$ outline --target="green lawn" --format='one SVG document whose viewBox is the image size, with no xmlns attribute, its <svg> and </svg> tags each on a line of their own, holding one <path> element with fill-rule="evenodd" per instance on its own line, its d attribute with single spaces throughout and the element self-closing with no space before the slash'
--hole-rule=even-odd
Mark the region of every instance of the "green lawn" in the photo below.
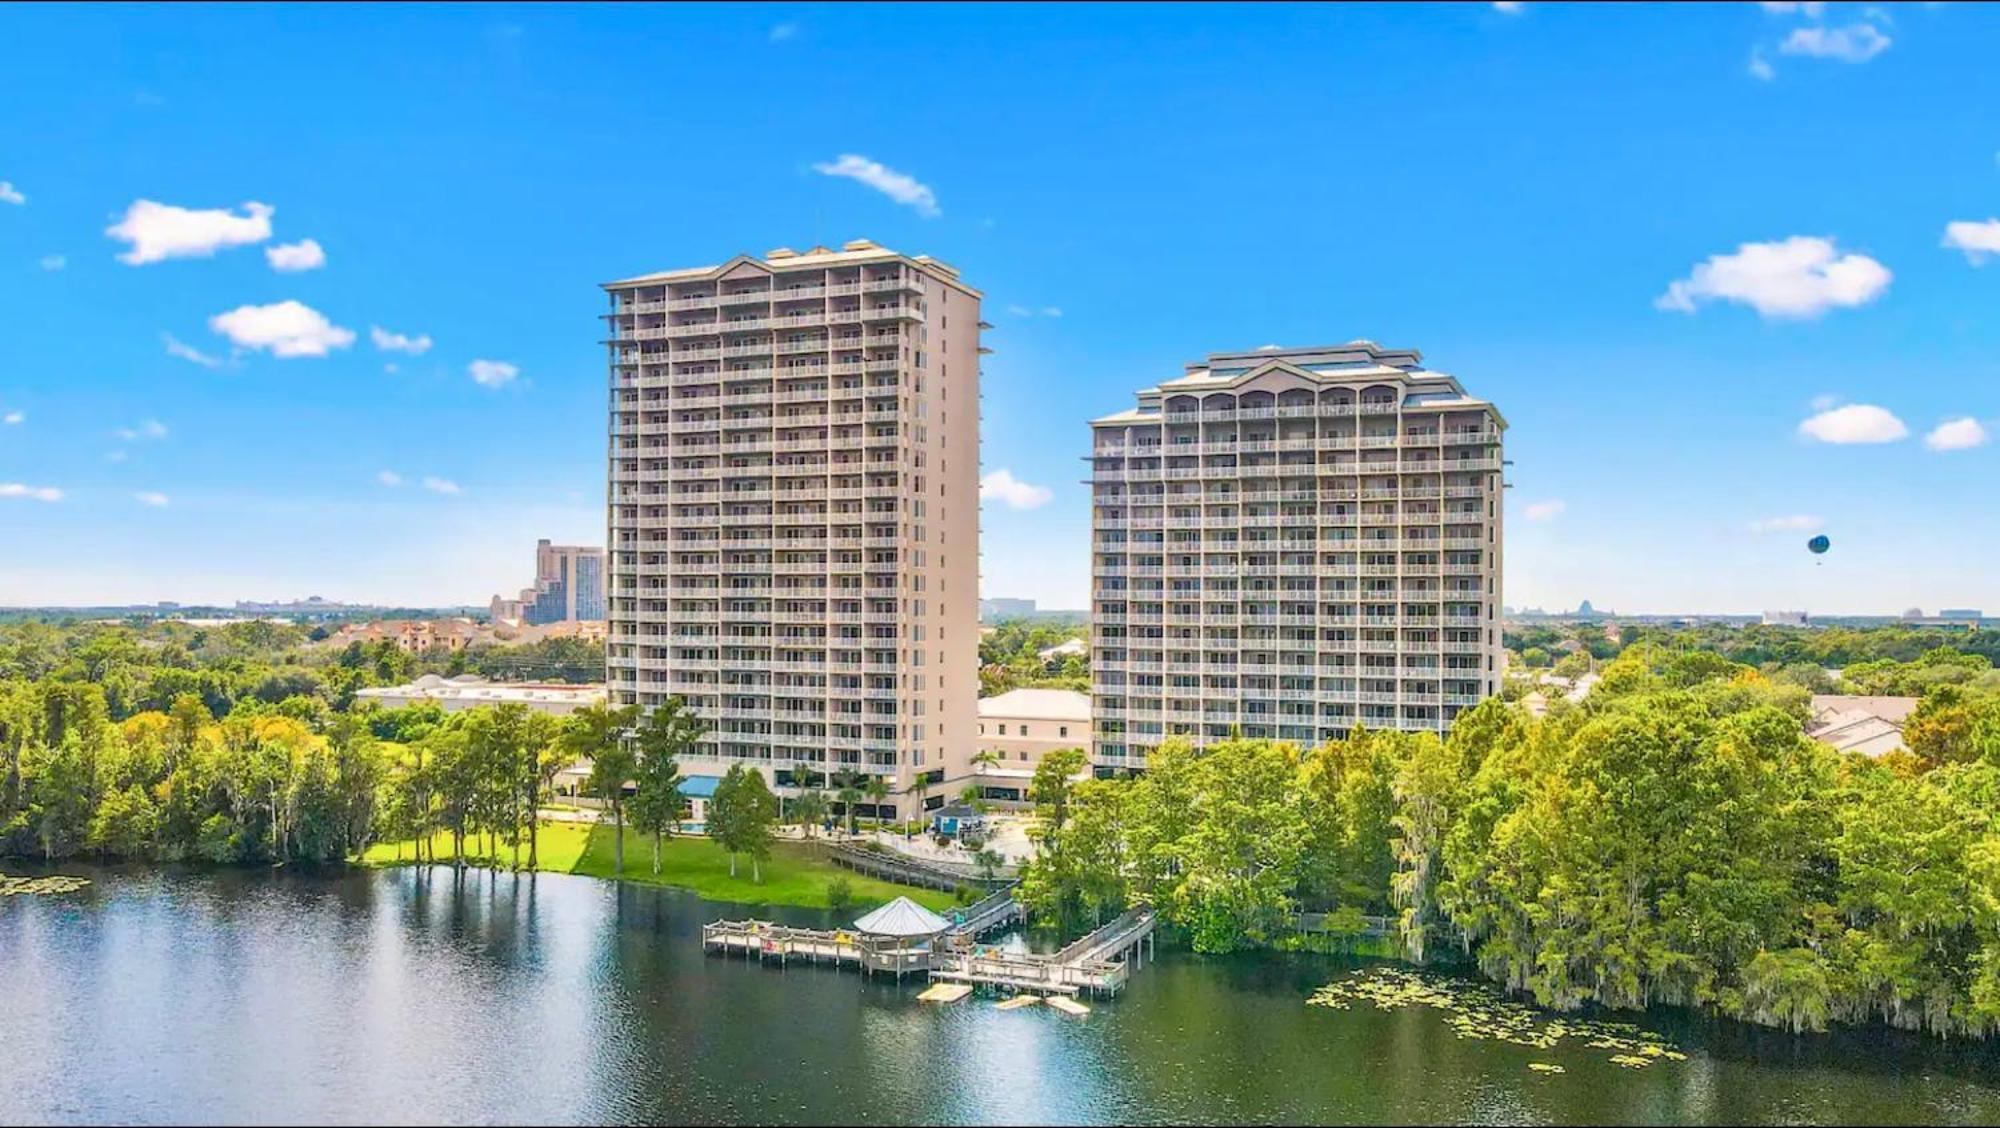
<svg viewBox="0 0 2000 1128">
<path fill-rule="evenodd" d="M 953 894 L 883 882 L 845 870 L 822 858 L 807 844 L 790 841 L 775 842 L 772 855 L 762 865 L 762 883 L 752 883 L 749 858 L 738 858 L 738 877 L 730 877 L 728 856 L 708 838 L 678 837 L 662 842 L 659 875 L 652 873 L 651 839 L 627 829 L 623 881 L 685 888 L 708 900 L 821 908 L 828 907 L 827 882 L 837 876 L 848 880 L 857 913 L 902 894 L 939 912 L 958 904 Z M 537 854 L 539 871 L 613 878 L 613 828 L 553 821 L 541 827 Z M 413 842 L 375 844 L 361 859 L 362 864 L 376 866 L 408 864 L 414 860 Z M 516 853 L 497 839 L 492 853 L 487 855 L 483 836 L 465 843 L 471 864 L 511 867 Z M 453 846 L 449 833 L 439 833 L 433 843 L 439 861 L 449 862 Z M 526 860 L 525 842 L 519 853 Z"/>
</svg>

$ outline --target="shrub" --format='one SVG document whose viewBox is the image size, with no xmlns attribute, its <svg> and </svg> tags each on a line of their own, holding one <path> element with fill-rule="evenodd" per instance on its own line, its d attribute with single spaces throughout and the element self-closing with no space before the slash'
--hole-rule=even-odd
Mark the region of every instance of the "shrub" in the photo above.
<svg viewBox="0 0 2000 1128">
<path fill-rule="evenodd" d="M 825 890 L 828 907 L 836 912 L 844 912 L 852 906 L 854 899 L 852 883 L 845 875 L 836 875 L 828 879 Z"/>
</svg>

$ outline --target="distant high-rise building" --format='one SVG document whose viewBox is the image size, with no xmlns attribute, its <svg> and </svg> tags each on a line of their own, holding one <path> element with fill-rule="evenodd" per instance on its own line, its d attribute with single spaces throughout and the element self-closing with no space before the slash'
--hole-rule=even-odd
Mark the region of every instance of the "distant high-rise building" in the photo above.
<svg viewBox="0 0 2000 1128">
<path fill-rule="evenodd" d="M 682 772 L 714 775 L 735 764 L 752 764 L 783 788 L 849 771 L 884 778 L 897 795 L 880 813 L 914 814 L 917 786 L 934 808 L 967 782 L 976 739 L 980 297 L 945 263 L 855 240 L 838 249 L 783 250 L 609 283 L 611 365 L 609 694 L 614 703 L 651 707 L 677 695 L 713 727 Z"/>
<path fill-rule="evenodd" d="M 1467 394 L 1453 377 L 1423 369 L 1419 354 L 1359 341 L 1340 346 L 1214 354 L 1169 381 L 1139 392 L 1137 407 L 1093 421 L 1093 758 L 1100 771 L 1143 766 L 1145 753 L 1171 734 L 1186 734 L 1199 743 L 1240 734 L 1318 744 L 1357 727 L 1443 730 L 1458 713 L 1500 689 L 1503 419 L 1493 404 Z"/>
<path fill-rule="evenodd" d="M 992 622 L 1008 618 L 1031 617 L 1037 612 L 1037 602 L 1032 599 L 1003 597 L 996 597 L 980 601 L 980 616 L 983 622 Z"/>
<path fill-rule="evenodd" d="M 516 599 L 495 595 L 488 608 L 494 621 L 523 622 L 534 625 L 570 621 L 593 621 L 606 619 L 606 550 L 598 547 L 553 544 L 549 539 L 540 539 L 536 547 L 535 586 L 522 589 Z"/>
</svg>

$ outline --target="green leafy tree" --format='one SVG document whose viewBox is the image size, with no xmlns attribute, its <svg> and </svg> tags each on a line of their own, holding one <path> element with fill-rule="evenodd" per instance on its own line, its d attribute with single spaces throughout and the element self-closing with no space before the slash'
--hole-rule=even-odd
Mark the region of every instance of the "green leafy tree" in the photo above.
<svg viewBox="0 0 2000 1128">
<path fill-rule="evenodd" d="M 761 861 L 769 856 L 777 814 L 775 798 L 768 788 L 761 773 L 746 765 L 734 765 L 718 784 L 709 808 L 709 834 L 729 854 L 731 877 L 737 876 L 737 856 L 747 854 L 752 862 L 753 882 L 761 883 Z"/>
<path fill-rule="evenodd" d="M 1076 777 L 1086 769 L 1088 761 L 1086 752 L 1081 748 L 1050 750 L 1039 762 L 1031 779 L 1028 793 L 1038 815 L 1052 828 L 1060 830 L 1067 820 Z"/>
<path fill-rule="evenodd" d="M 634 742 L 628 738 L 638 718 L 638 706 L 612 707 L 599 705 L 585 707 L 568 716 L 561 739 L 564 751 L 574 758 L 590 760 L 591 768 L 586 788 L 601 799 L 614 816 L 614 874 L 622 874 L 625 806 L 624 789 L 639 767 Z"/>
<path fill-rule="evenodd" d="M 676 696 L 651 710 L 641 725 L 635 740 L 639 754 L 634 774 L 635 792 L 631 805 L 636 825 L 653 838 L 652 873 L 659 874 L 662 838 L 678 826 L 684 804 L 681 789 L 682 779 L 678 766 L 679 758 L 693 752 L 708 727 Z"/>
</svg>

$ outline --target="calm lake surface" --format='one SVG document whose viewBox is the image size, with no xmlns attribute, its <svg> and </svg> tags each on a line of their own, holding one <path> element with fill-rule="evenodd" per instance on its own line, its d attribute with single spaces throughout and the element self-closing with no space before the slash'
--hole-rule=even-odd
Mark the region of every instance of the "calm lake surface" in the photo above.
<svg viewBox="0 0 2000 1128">
<path fill-rule="evenodd" d="M 324 875 L 85 870 L 96 882 L 79 894 L 0 901 L 0 1122 L 776 1122 L 857 1123 L 1222 1122 L 1876 1123 L 2000 1121 L 2000 1051 L 1885 1034 L 1799 1039 L 1729 1025 L 1646 1018 L 1690 1056 L 1634 1072 L 1577 1043 L 1546 1051 L 1456 1037 L 1436 1011 L 1309 1008 L 1307 995 L 1354 965 L 1314 956 L 1214 960 L 1166 953 L 1134 978 L 1130 992 L 1079 1021 L 1040 1007 L 998 1013 L 987 1000 L 940 1006 L 916 1002 L 918 987 L 797 965 L 786 972 L 701 954 L 701 923 L 746 910 L 584 878 L 402 870 Z M 1530 1060 L 1563 1064 L 1562 1076 L 1528 1071 Z"/>
</svg>

